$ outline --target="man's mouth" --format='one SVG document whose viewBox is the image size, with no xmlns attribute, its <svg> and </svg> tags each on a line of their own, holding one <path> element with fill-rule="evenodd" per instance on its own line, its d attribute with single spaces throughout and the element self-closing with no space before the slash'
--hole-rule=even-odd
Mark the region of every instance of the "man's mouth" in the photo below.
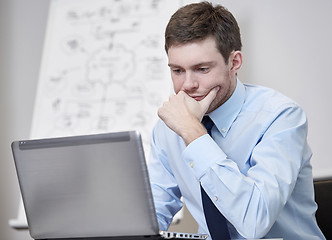
<svg viewBox="0 0 332 240">
<path fill-rule="evenodd" d="M 196 100 L 196 101 L 200 101 L 205 98 L 206 95 L 202 95 L 196 96 L 192 95 L 194 96 L 189 96 L 192 98 Z"/>
</svg>

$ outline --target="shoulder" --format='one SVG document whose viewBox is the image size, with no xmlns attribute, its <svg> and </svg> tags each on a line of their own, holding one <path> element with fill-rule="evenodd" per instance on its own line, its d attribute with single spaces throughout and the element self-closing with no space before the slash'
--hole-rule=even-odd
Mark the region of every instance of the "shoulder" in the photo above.
<svg viewBox="0 0 332 240">
<path fill-rule="evenodd" d="M 241 116 L 246 120 L 250 119 L 254 123 L 262 125 L 263 128 L 268 129 L 273 125 L 277 125 L 281 128 L 287 128 L 297 126 L 305 127 L 303 129 L 307 129 L 308 120 L 305 112 L 301 106 L 293 100 L 280 92 L 273 89 L 267 87 L 245 84 L 246 94 L 245 100 L 241 112 Z"/>
<path fill-rule="evenodd" d="M 274 112 L 283 111 L 284 109 L 295 108 L 301 110 L 303 109 L 292 99 L 286 96 L 280 92 L 271 88 L 256 85 L 248 84 L 244 84 L 245 88 L 246 95 L 245 99 L 244 106 L 247 111 L 259 111 Z"/>
</svg>

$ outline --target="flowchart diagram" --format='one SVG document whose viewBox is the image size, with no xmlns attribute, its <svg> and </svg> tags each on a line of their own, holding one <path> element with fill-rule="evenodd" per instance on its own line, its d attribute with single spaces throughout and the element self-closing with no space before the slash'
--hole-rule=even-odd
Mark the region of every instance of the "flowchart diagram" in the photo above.
<svg viewBox="0 0 332 240">
<path fill-rule="evenodd" d="M 164 51 L 164 29 L 172 13 L 181 5 L 181 1 L 146 0 L 142 1 L 118 0 L 54 0 L 51 6 L 36 100 L 31 137 L 36 138 L 77 135 L 129 130 L 137 130 L 141 132 L 145 149 L 148 153 L 150 134 L 153 126 L 157 119 L 157 109 L 172 91 L 169 70 L 167 66 L 167 57 Z"/>
</svg>

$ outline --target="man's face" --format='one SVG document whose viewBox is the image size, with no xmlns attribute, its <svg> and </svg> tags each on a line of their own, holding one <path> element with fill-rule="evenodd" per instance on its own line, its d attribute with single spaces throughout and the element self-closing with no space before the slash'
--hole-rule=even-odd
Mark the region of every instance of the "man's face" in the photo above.
<svg viewBox="0 0 332 240">
<path fill-rule="evenodd" d="M 232 70 L 232 61 L 231 63 L 234 51 L 229 58 L 229 63 L 226 65 L 224 58 L 217 49 L 215 40 L 213 37 L 209 37 L 204 40 L 180 45 L 174 45 L 169 48 L 168 55 L 169 65 L 175 93 L 177 93 L 182 90 L 197 101 L 204 99 L 207 94 L 214 88 L 219 86 L 220 88 L 215 98 L 212 102 L 207 112 L 208 113 L 214 110 L 224 103 L 232 94 L 236 85 L 236 71 Z"/>
</svg>

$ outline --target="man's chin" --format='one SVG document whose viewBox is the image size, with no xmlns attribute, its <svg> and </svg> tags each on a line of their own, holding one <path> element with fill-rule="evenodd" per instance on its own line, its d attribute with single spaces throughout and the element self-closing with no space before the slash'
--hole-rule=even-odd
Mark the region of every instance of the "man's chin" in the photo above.
<svg viewBox="0 0 332 240">
<path fill-rule="evenodd" d="M 210 105 L 206 113 L 208 113 L 206 114 L 210 113 L 219 107 L 221 104 L 217 102 L 215 102 L 216 98 Z"/>
</svg>

